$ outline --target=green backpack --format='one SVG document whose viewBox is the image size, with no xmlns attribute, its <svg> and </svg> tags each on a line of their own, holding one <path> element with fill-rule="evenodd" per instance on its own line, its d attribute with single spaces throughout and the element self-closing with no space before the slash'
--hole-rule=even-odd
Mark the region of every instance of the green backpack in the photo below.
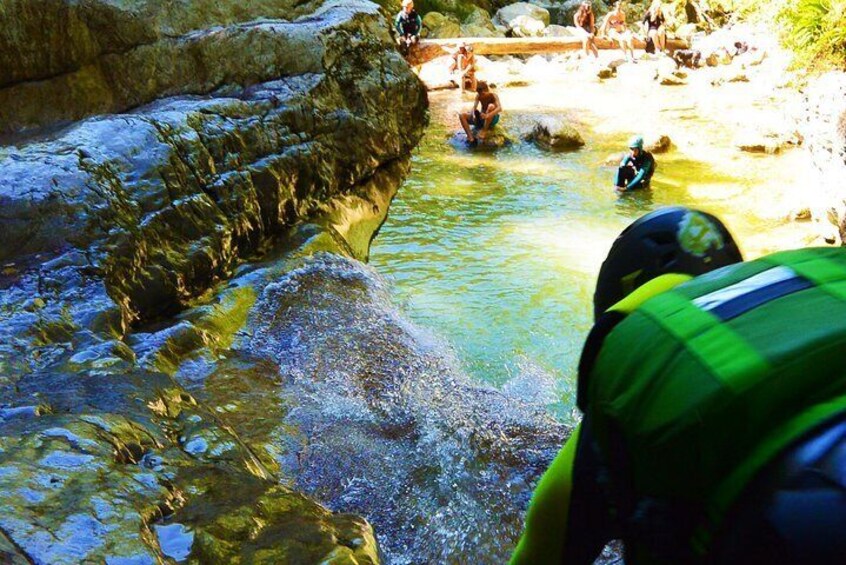
<svg viewBox="0 0 846 565">
<path fill-rule="evenodd" d="M 724 268 L 685 282 L 642 303 L 607 334 L 586 382 L 587 413 L 602 453 L 625 451 L 625 473 L 636 502 L 647 500 L 667 501 L 675 506 L 688 508 L 695 517 L 686 532 L 693 555 L 703 555 L 731 505 L 758 470 L 782 450 L 814 428 L 846 410 L 846 345 L 846 249 L 818 248 L 784 252 Z"/>
</svg>

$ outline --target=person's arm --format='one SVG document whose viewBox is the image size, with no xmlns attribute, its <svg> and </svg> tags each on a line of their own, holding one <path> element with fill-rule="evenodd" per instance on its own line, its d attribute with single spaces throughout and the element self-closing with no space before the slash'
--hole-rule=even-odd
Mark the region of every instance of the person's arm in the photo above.
<svg viewBox="0 0 846 565">
<path fill-rule="evenodd" d="M 485 119 L 494 117 L 501 112 L 501 106 L 500 101 L 498 95 L 494 94 L 494 98 L 495 106 L 493 110 L 490 110 L 485 113 L 481 116 Z"/>
<path fill-rule="evenodd" d="M 422 29 L 422 19 L 418 12 L 417 14 L 415 11 L 416 21 L 416 32 L 414 33 L 415 37 L 419 37 L 420 34 Z"/>
<path fill-rule="evenodd" d="M 532 565 L 557 564 L 562 562 L 567 536 L 570 498 L 573 487 L 573 472 L 576 451 L 581 429 L 580 425 L 573 432 L 563 447 L 543 475 L 534 492 L 526 515 L 524 531 L 508 565 Z"/>
<path fill-rule="evenodd" d="M 401 23 L 402 13 L 401 11 L 395 18 L 395 29 L 397 33 L 401 36 L 403 36 L 403 32 Z"/>
<path fill-rule="evenodd" d="M 473 107 L 471 111 L 471 114 L 474 114 L 478 105 L 480 104 L 480 96 L 481 95 L 477 94 L 475 99 Z"/>
<path fill-rule="evenodd" d="M 603 473 L 596 451 L 589 421 L 586 417 L 572 434 L 542 477 L 533 495 L 526 517 L 525 529 L 510 561 L 510 565 L 557 565 L 563 563 L 570 565 L 589 565 L 598 557 L 606 543 L 618 536 L 619 532 L 611 518 L 607 499 L 596 478 Z"/>
<path fill-rule="evenodd" d="M 573 18 L 574 27 L 579 28 L 581 27 L 578 20 L 579 16 L 579 10 L 578 10 L 574 13 Z"/>
<path fill-rule="evenodd" d="M 589 29 L 591 34 L 596 34 L 595 17 L 592 11 L 590 12 L 589 13 L 589 21 L 588 19 Z"/>
<path fill-rule="evenodd" d="M 635 187 L 648 177 L 654 166 L 654 159 L 646 158 L 641 169 L 637 170 L 637 173 L 630 183 L 626 187 L 627 189 L 631 189 Z"/>
</svg>

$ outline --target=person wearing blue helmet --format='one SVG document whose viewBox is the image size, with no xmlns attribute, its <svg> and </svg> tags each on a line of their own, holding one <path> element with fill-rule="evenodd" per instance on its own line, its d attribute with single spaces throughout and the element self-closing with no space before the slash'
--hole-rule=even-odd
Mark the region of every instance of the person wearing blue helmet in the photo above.
<svg viewBox="0 0 846 565">
<path fill-rule="evenodd" d="M 631 139 L 629 143 L 630 153 L 622 160 L 615 176 L 614 186 L 616 191 L 621 192 L 630 191 L 649 187 L 649 183 L 656 168 L 656 163 L 652 154 L 644 149 L 644 140 L 640 135 Z"/>
</svg>

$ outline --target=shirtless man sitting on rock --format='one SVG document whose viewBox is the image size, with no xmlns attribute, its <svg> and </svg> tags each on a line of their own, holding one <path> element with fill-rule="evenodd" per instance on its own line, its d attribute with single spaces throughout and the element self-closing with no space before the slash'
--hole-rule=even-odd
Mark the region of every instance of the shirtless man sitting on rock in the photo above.
<svg viewBox="0 0 846 565">
<path fill-rule="evenodd" d="M 476 89 L 477 95 L 472 108 L 470 112 L 459 114 L 460 122 L 467 136 L 467 141 L 470 146 L 476 146 L 479 140 L 484 141 L 490 129 L 498 123 L 502 110 L 499 98 L 495 93 L 491 92 L 488 84 L 484 81 L 478 81 Z M 474 136 L 474 131 L 479 132 Z M 482 110 L 477 110 L 478 106 Z"/>
</svg>

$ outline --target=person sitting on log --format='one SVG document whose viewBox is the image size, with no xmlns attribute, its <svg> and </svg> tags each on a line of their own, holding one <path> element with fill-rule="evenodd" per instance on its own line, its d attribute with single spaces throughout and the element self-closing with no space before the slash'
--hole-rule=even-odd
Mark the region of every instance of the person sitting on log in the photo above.
<svg viewBox="0 0 846 565">
<path fill-rule="evenodd" d="M 414 8 L 413 0 L 402 0 L 402 9 L 395 19 L 395 27 L 399 37 L 400 50 L 406 55 L 410 47 L 419 41 L 420 33 L 422 26 L 422 19 Z"/>
<path fill-rule="evenodd" d="M 596 46 L 595 37 L 596 32 L 595 19 L 591 3 L 586 1 L 581 3 L 574 15 L 574 22 L 576 30 L 582 41 L 585 56 L 592 52 L 597 59 L 598 57 L 598 51 Z"/>
<path fill-rule="evenodd" d="M 612 11 L 608 13 L 604 19 L 601 27 L 600 34 L 618 43 L 627 61 L 636 62 L 633 50 L 633 43 L 634 37 L 626 23 L 626 16 L 622 8 L 622 1 L 617 1 L 614 5 Z"/>
<path fill-rule="evenodd" d="M 664 15 L 661 0 L 654 0 L 644 16 L 643 23 L 646 31 L 647 43 L 646 51 L 651 52 L 663 53 L 666 47 L 666 34 L 665 25 L 666 19 Z M 652 45 L 652 50 L 650 51 L 650 42 Z"/>
<path fill-rule="evenodd" d="M 498 96 L 490 90 L 489 85 L 484 81 L 478 81 L 476 89 L 477 95 L 472 108 L 470 112 L 459 114 L 460 122 L 467 136 L 467 141 L 470 146 L 476 146 L 479 140 L 484 141 L 490 129 L 494 127 L 499 121 L 502 109 Z M 471 127 L 478 132 L 475 136 Z M 482 108 L 477 111 L 477 107 Z"/>
<path fill-rule="evenodd" d="M 472 46 L 466 43 L 461 43 L 456 51 L 452 56 L 453 60 L 450 67 L 450 72 L 455 72 L 458 85 L 462 92 L 466 90 L 475 91 L 477 83 L 475 72 L 475 58 Z"/>
</svg>

